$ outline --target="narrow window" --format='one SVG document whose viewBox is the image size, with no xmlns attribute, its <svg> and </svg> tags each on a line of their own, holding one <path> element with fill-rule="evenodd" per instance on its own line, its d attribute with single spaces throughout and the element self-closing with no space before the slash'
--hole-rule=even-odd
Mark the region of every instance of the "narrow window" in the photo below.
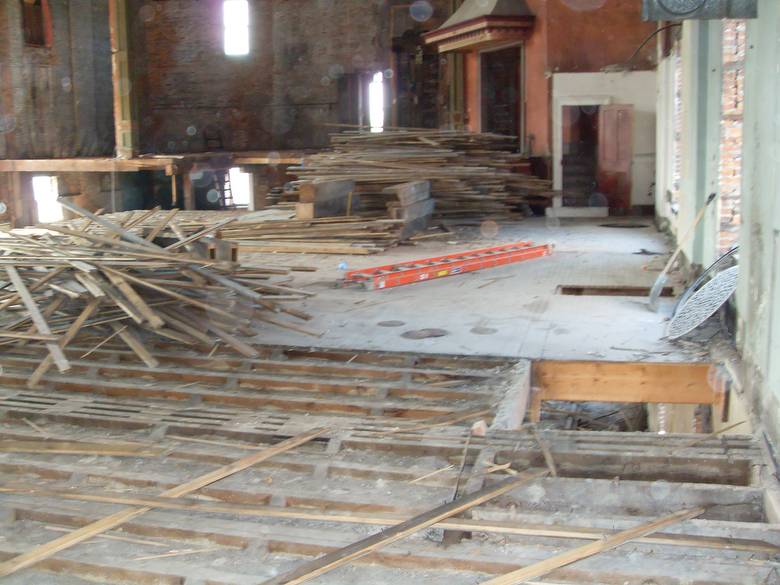
<svg viewBox="0 0 780 585">
<path fill-rule="evenodd" d="M 384 76 L 382 72 L 377 72 L 373 77 L 372 81 L 369 85 L 369 121 L 371 128 L 371 132 L 382 132 L 384 128 L 385 108 L 384 85 Z"/>
<path fill-rule="evenodd" d="M 229 170 L 230 185 L 232 193 L 233 205 L 237 207 L 248 208 L 250 203 L 252 188 L 252 177 L 251 173 L 243 173 L 240 168 L 234 167 Z"/>
<path fill-rule="evenodd" d="M 38 223 L 47 223 L 63 220 L 63 211 L 61 206 L 58 202 L 58 185 L 56 176 L 35 176 L 32 180 L 33 193 L 37 209 Z"/>
<path fill-rule="evenodd" d="M 224 41 L 224 54 L 233 56 L 247 55 L 249 51 L 249 8 L 247 0 L 224 0 L 223 7 Z"/>
<path fill-rule="evenodd" d="M 47 47 L 51 46 L 51 24 L 49 8 L 47 0 L 21 0 L 22 4 L 22 15 L 23 35 L 25 44 L 38 47 Z"/>
</svg>

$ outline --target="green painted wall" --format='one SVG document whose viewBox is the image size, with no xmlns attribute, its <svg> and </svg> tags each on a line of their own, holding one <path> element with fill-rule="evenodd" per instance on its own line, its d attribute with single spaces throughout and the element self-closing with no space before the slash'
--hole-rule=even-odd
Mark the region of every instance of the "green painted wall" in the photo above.
<svg viewBox="0 0 780 585">
<path fill-rule="evenodd" d="M 780 2 L 776 0 L 759 0 L 759 19 L 749 21 L 746 72 L 744 144 L 743 221 L 740 237 L 740 280 L 738 292 L 738 304 L 740 324 L 739 341 L 746 367 L 745 376 L 748 394 L 752 399 L 755 412 L 761 416 L 769 433 L 777 443 L 780 439 L 780 107 Z"/>
</svg>

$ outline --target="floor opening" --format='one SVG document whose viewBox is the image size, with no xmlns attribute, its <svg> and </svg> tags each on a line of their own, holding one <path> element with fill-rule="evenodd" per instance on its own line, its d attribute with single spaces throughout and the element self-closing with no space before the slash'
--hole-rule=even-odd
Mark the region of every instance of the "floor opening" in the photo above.
<svg viewBox="0 0 780 585">
<path fill-rule="evenodd" d="M 649 295 L 650 291 L 650 287 L 628 286 L 601 286 L 597 285 L 591 286 L 569 285 L 559 285 L 557 288 L 557 294 L 572 296 L 621 296 L 644 297 Z M 675 296 L 673 287 L 664 287 L 661 294 L 662 297 L 673 297 Z"/>
</svg>

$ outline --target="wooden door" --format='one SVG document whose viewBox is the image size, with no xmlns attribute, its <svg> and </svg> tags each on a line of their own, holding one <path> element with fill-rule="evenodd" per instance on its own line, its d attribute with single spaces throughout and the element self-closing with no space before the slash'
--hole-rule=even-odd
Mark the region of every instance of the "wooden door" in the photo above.
<svg viewBox="0 0 780 585">
<path fill-rule="evenodd" d="M 520 90 L 520 47 L 513 47 L 506 49 L 481 53 L 481 83 L 482 131 L 512 136 L 519 136 Z"/>
<path fill-rule="evenodd" d="M 607 105 L 601 107 L 599 119 L 597 174 L 598 190 L 607 197 L 609 208 L 617 210 L 628 210 L 631 206 L 631 170 L 633 155 L 633 105 Z"/>
</svg>

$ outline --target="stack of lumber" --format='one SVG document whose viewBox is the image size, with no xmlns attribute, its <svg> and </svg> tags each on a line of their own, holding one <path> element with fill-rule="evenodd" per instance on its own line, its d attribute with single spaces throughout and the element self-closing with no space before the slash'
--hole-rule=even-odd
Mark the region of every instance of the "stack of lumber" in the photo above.
<svg viewBox="0 0 780 585">
<path fill-rule="evenodd" d="M 362 211 L 370 212 L 384 209 L 387 197 L 384 189 L 395 184 L 425 180 L 431 181 L 431 195 L 436 203 L 436 216 L 440 218 L 465 217 L 490 217 L 496 219 L 510 219 L 519 215 L 519 208 L 526 203 L 544 201 L 553 195 L 551 183 L 519 171 L 528 164 L 525 157 L 513 152 L 517 142 L 513 137 L 491 134 L 433 130 L 399 130 L 380 133 L 348 132 L 331 135 L 332 150 L 305 157 L 303 165 L 288 169 L 300 181 L 329 180 L 352 180 L 356 183 L 355 195 L 360 197 Z"/>
<path fill-rule="evenodd" d="M 355 187 L 354 181 L 348 180 L 318 180 L 316 181 L 306 181 L 300 184 L 298 190 L 299 197 L 296 206 L 296 218 L 305 220 L 326 217 L 348 216 L 352 214 L 353 195 Z"/>
<path fill-rule="evenodd" d="M 405 221 L 378 216 L 356 216 L 326 217 L 310 219 L 296 219 L 294 204 L 289 205 L 281 204 L 266 211 L 246 215 L 236 222 L 219 230 L 221 237 L 229 241 L 238 243 L 240 252 L 311 253 L 360 255 L 378 253 L 398 244 L 401 239 Z M 275 219 L 268 219 L 270 214 Z"/>
<path fill-rule="evenodd" d="M 210 243 L 228 242 L 237 245 L 240 253 L 264 252 L 281 253 L 316 253 L 361 255 L 381 252 L 397 244 L 401 239 L 405 221 L 389 219 L 384 215 L 330 217 L 310 219 L 296 219 L 297 204 L 283 203 L 276 206 L 253 213 L 229 211 L 164 211 L 156 210 L 122 212 L 100 216 L 140 237 L 166 242 L 172 238 L 178 238 L 171 228 L 172 223 L 183 236 L 190 236 L 206 232 L 219 239 Z M 81 218 L 40 226 L 47 229 L 86 230 L 89 234 L 105 235 L 106 231 L 100 224 Z M 205 236 L 198 243 L 207 242 Z"/>
<path fill-rule="evenodd" d="M 415 181 L 385 188 L 383 192 L 392 198 L 386 203 L 390 218 L 404 221 L 404 227 L 401 236 L 405 238 L 412 236 L 428 227 L 431 221 L 435 206 L 435 201 L 431 197 L 431 188 L 430 181 Z"/>
<path fill-rule="evenodd" d="M 236 336 L 253 337 L 258 334 L 255 325 L 264 322 L 309 333 L 306 329 L 277 317 L 280 312 L 304 320 L 310 317 L 299 310 L 283 306 L 280 302 L 299 300 L 312 294 L 270 280 L 275 275 L 287 275 L 290 271 L 274 267 L 242 268 L 231 262 L 219 262 L 196 255 L 194 246 L 211 228 L 180 239 L 165 248 L 71 204 L 63 203 L 66 207 L 99 225 L 107 234 L 103 235 L 57 227 L 41 234 L 12 232 L 0 237 L 0 345 L 44 345 L 49 354 L 33 375 L 33 384 L 54 364 L 61 373 L 72 367 L 63 349 L 80 335 L 95 337 L 100 347 L 110 339 L 118 338 L 148 367 L 157 367 L 158 362 L 148 350 L 145 337 L 193 347 L 212 347 L 217 342 L 251 358 L 256 350 Z"/>
</svg>

